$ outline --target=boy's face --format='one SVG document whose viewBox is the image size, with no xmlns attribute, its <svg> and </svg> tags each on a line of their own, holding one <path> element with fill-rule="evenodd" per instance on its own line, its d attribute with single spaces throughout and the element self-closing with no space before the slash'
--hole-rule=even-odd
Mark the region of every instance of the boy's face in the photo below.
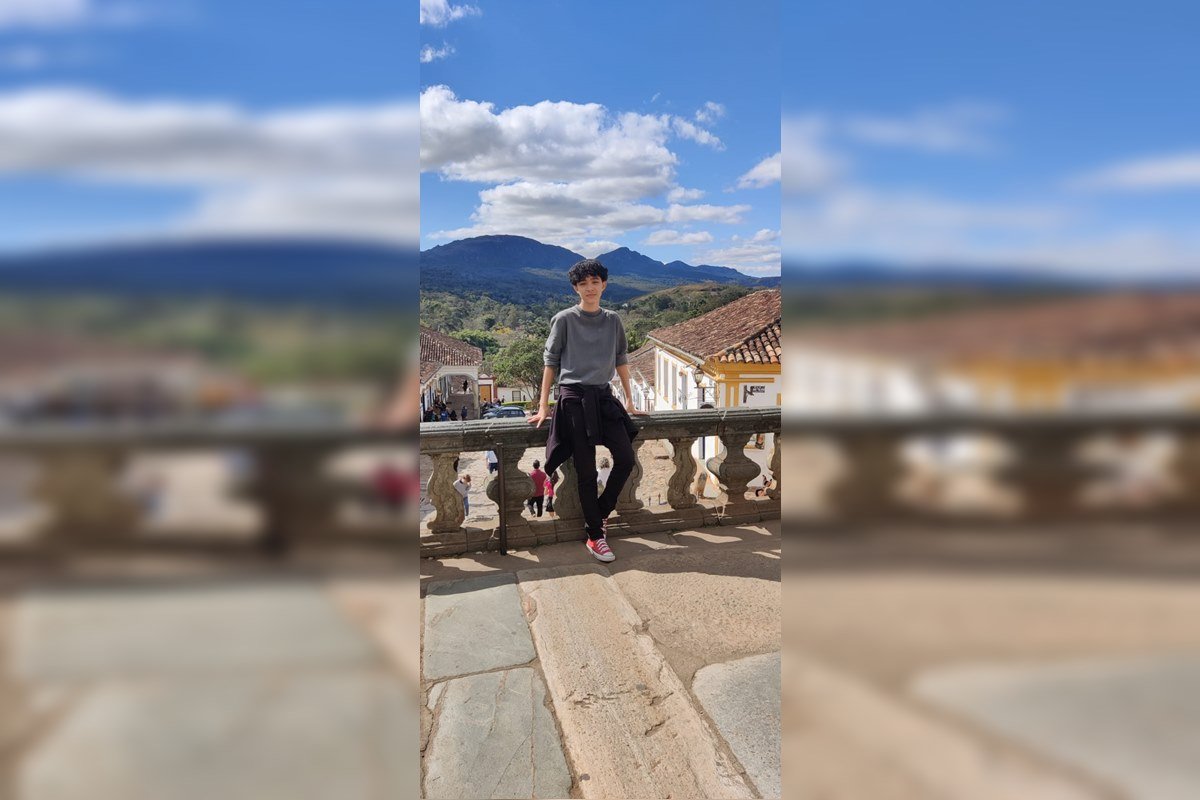
<svg viewBox="0 0 1200 800">
<path fill-rule="evenodd" d="M 598 303 L 608 283 L 596 276 L 586 276 L 578 283 L 572 286 L 581 299 L 581 301 L 588 303 Z"/>
</svg>

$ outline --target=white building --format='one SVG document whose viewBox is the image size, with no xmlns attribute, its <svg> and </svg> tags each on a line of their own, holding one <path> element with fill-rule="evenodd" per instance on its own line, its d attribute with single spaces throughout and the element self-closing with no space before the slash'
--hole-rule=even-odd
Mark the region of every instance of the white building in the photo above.
<svg viewBox="0 0 1200 800">
<path fill-rule="evenodd" d="M 683 323 L 651 331 L 644 346 L 629 356 L 634 406 L 643 410 L 656 411 L 705 408 L 776 407 L 782 404 L 781 319 L 781 293 L 779 289 L 759 291 Z M 767 472 L 774 435 L 767 434 L 747 448 L 746 453 Z M 702 464 L 720 451 L 716 436 L 701 438 L 693 447 L 693 453 Z"/>
</svg>

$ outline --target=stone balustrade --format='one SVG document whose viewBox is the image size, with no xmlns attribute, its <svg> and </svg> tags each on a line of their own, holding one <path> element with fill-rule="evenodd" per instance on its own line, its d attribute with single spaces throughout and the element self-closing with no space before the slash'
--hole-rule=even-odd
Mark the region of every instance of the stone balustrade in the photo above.
<svg viewBox="0 0 1200 800">
<path fill-rule="evenodd" d="M 1005 524 L 1126 520 L 1192 522 L 1200 512 L 1200 414 L 1075 414 L 1070 416 L 790 417 L 783 427 L 779 408 L 661 412 L 635 419 L 641 431 L 634 445 L 640 461 L 621 494 L 609 528 L 613 536 L 749 523 L 779 517 L 785 505 L 790 531 L 808 525 L 829 533 L 857 524 Z M 375 502 L 369 481 L 342 478 L 330 465 L 348 451 L 389 445 L 401 450 L 411 447 L 411 436 L 352 428 L 128 426 L 99 429 L 67 427 L 0 431 L 0 462 L 23 461 L 31 471 L 24 500 L 43 509 L 32 536 L 14 539 L 6 534 L 13 488 L 0 486 L 0 554 L 33 550 L 62 551 L 80 548 L 235 544 L 279 553 L 295 543 L 406 542 L 418 525 L 415 510 L 347 514 L 347 508 Z M 453 489 L 455 459 L 499 446 L 504 458 L 508 544 L 517 547 L 583 538 L 582 515 L 571 461 L 560 470 L 555 518 L 530 519 L 521 511 L 532 484 L 519 464 L 527 449 L 544 447 L 547 432 L 518 419 L 422 424 L 419 451 L 433 462 L 426 492 L 434 511 L 419 525 L 422 555 L 443 555 L 497 547 L 498 529 L 465 526 L 461 501 Z M 221 453 L 238 451 L 247 465 L 227 499 L 252 509 L 256 520 L 248 536 L 231 539 L 198 519 L 195 526 L 163 536 L 148 533 L 144 509 L 123 483 L 126 467 L 139 457 L 164 452 Z M 643 468 L 654 458 L 670 458 L 669 475 L 648 487 Z M 691 448 L 700 436 L 721 442 L 720 452 L 700 465 Z M 776 434 L 758 464 L 748 458 L 746 445 L 758 434 Z M 720 497 L 699 498 L 696 493 L 697 470 L 709 473 Z M 499 503 L 500 481 L 493 475 L 472 503 Z M 750 493 L 764 461 L 774 480 L 763 498 Z M 788 494 L 782 492 L 781 432 L 788 440 Z M 416 469 L 411 449 L 406 469 Z"/>
<path fill-rule="evenodd" d="M 43 509 L 42 519 L 28 535 L 0 537 L 0 554 L 28 551 L 53 554 L 83 547 L 248 547 L 278 554 L 297 542 L 318 543 L 399 541 L 402 532 L 416 524 L 415 508 L 404 514 L 378 504 L 368 478 L 351 479 L 330 468 L 339 455 L 365 448 L 411 449 L 412 435 L 345 427 L 161 425 L 51 426 L 0 431 L 0 458 L 12 474 L 14 465 L 25 465 L 33 476 L 23 497 L 8 486 L 0 500 L 0 520 L 22 505 Z M 255 521 L 248 535 L 235 536 L 211 526 L 211 516 L 202 508 L 192 523 L 175 524 L 168 532 L 148 530 L 146 516 L 136 490 L 127 485 L 128 467 L 136 459 L 167 454 L 230 459 L 231 484 L 222 498 L 219 487 L 204 487 L 219 504 L 249 506 Z M 354 504 L 367 512 L 346 516 L 346 507 Z M 203 489 L 184 485 L 174 490 L 184 493 Z"/>
<path fill-rule="evenodd" d="M 746 497 L 761 468 L 744 454 L 745 447 L 756 434 L 772 433 L 778 443 L 782 413 L 778 407 L 660 412 L 633 419 L 641 431 L 633 444 L 638 463 L 618 498 L 616 511 L 609 521 L 609 535 L 662 532 L 715 525 L 753 523 L 780 517 L 780 496 L 776 485 L 766 498 Z M 498 547 L 498 527 L 482 528 L 465 527 L 461 501 L 453 487 L 453 462 L 464 453 L 495 449 L 501 457 L 505 489 L 505 525 L 510 548 L 583 539 L 583 518 L 573 461 L 569 460 L 559 469 L 560 479 L 555 488 L 555 519 L 529 519 L 523 512 L 525 499 L 532 493 L 532 481 L 519 465 L 527 449 L 545 447 L 549 427 L 533 428 L 521 418 L 426 424 L 421 425 L 421 454 L 430 456 L 435 466 L 427 487 L 428 502 L 437 510 L 422 527 L 421 555 L 444 555 Z M 671 449 L 674 469 L 666 487 L 666 509 L 651 509 L 638 497 L 643 478 L 642 452 L 654 440 L 665 440 Z M 701 504 L 694 492 L 698 465 L 690 449 L 699 437 L 716 437 L 723 444 L 718 455 L 707 460 L 707 467 L 722 492 L 716 503 Z M 484 494 L 499 506 L 500 479 L 497 474 L 490 477 Z M 778 481 L 780 453 L 777 446 L 769 462 Z"/>
</svg>

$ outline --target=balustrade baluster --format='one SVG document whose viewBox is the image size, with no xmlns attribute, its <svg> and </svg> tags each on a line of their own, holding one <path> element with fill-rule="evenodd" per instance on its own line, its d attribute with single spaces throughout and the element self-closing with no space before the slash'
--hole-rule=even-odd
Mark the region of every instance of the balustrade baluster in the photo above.
<svg viewBox="0 0 1200 800">
<path fill-rule="evenodd" d="M 261 445 L 255 451 L 255 471 L 248 488 L 250 493 L 260 505 L 263 521 L 262 546 L 269 552 L 284 551 L 292 541 L 304 538 L 325 538 L 338 529 L 337 508 L 340 498 L 337 486 L 329 477 L 326 470 L 332 449 L 330 444 L 296 443 Z"/>
<path fill-rule="evenodd" d="M 435 509 L 435 515 L 429 520 L 428 527 L 431 532 L 444 534 L 462 531 L 465 516 L 462 498 L 453 485 L 457 477 L 453 464 L 459 459 L 459 453 L 451 452 L 431 453 L 433 470 L 428 482 L 427 497 Z"/>
<path fill-rule="evenodd" d="M 668 503 L 672 509 L 681 510 L 692 508 L 698 504 L 698 499 L 693 489 L 698 463 L 690 450 L 697 437 L 691 435 L 682 437 L 677 436 L 667 438 L 673 449 L 672 459 L 674 466 L 674 470 L 669 480 L 667 489 Z"/>
<path fill-rule="evenodd" d="M 745 447 L 752 434 L 744 430 L 723 432 L 719 436 L 721 450 L 716 456 L 708 460 L 707 467 L 716 478 L 721 491 L 718 502 L 722 510 L 722 516 L 732 517 L 755 513 L 755 502 L 746 498 L 749 485 L 760 473 L 760 466 L 745 455 Z"/>
<path fill-rule="evenodd" d="M 618 516 L 627 516 L 643 510 L 646 505 L 637 496 L 643 475 L 643 468 L 641 462 L 641 453 L 645 440 L 640 436 L 632 442 L 634 457 L 633 470 L 618 496 L 616 508 Z"/>
<path fill-rule="evenodd" d="M 503 450 L 502 467 L 505 480 L 505 516 L 508 546 L 513 547 L 536 545 L 536 538 L 527 519 L 523 515 L 525 500 L 532 495 L 533 484 L 529 476 L 520 469 L 519 464 L 526 448 L 506 445 Z M 493 474 L 487 482 L 486 495 L 499 507 L 500 491 L 498 474 Z"/>
<path fill-rule="evenodd" d="M 767 491 L 767 496 L 776 501 L 779 501 L 781 497 L 781 449 L 780 444 L 781 434 L 777 431 L 773 436 L 773 447 L 769 465 L 772 474 L 773 484 Z"/>
<path fill-rule="evenodd" d="M 34 485 L 34 495 L 51 512 L 46 538 L 57 544 L 100 539 L 117 540 L 134 538 L 140 517 L 139 509 L 134 499 L 121 489 L 119 482 L 126 457 L 126 453 L 99 448 L 89 449 L 82 447 L 63 450 L 44 451 L 33 455 L 39 460 L 39 473 Z"/>
</svg>

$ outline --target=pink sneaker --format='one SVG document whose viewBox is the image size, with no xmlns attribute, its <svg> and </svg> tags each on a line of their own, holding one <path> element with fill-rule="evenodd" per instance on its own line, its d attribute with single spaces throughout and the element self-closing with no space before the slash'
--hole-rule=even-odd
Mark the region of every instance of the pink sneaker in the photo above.
<svg viewBox="0 0 1200 800">
<path fill-rule="evenodd" d="M 615 560 L 615 556 L 607 543 L 606 538 L 602 537 L 598 539 L 588 539 L 586 544 L 587 548 L 596 559 L 603 562 L 611 562 Z"/>
</svg>

